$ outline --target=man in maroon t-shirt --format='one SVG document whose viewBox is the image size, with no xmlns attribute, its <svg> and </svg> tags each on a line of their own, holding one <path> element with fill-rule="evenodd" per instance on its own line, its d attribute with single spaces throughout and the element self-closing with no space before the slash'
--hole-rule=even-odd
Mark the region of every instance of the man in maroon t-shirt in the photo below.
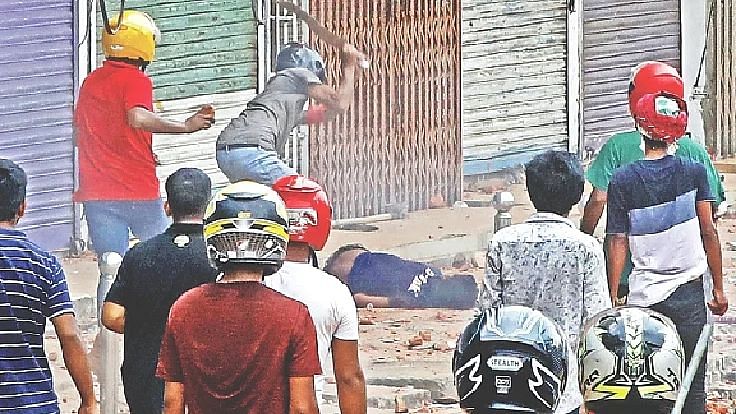
<svg viewBox="0 0 736 414">
<path fill-rule="evenodd" d="M 154 22 L 147 14 L 136 11 L 125 11 L 120 24 L 114 18 L 110 25 L 118 28 L 113 34 L 103 31 L 102 40 L 106 61 L 86 78 L 81 88 L 74 116 L 76 143 L 78 149 L 79 179 L 74 201 L 83 202 L 92 244 L 99 257 L 106 252 L 116 252 L 123 256 L 127 249 L 130 230 L 140 239 L 145 240 L 163 231 L 167 225 L 160 194 L 160 186 L 156 174 L 156 163 L 152 148 L 152 133 L 188 133 L 209 128 L 213 120 L 212 107 L 205 107 L 183 122 L 166 121 L 153 112 L 152 81 L 143 71 L 155 56 L 155 42 L 159 34 Z"/>
<path fill-rule="evenodd" d="M 211 258 L 224 274 L 217 283 L 203 285 L 188 292 L 178 299 L 171 309 L 160 351 L 157 375 L 165 381 L 165 414 L 183 414 L 186 406 L 190 414 L 283 414 L 294 413 L 317 414 L 318 410 L 314 389 L 313 376 L 321 373 L 317 349 L 316 331 L 306 306 L 262 285 L 263 276 L 275 273 L 284 261 L 288 239 L 287 216 L 283 201 L 271 188 L 251 182 L 241 182 L 228 186 L 212 199 L 205 222 L 205 234 Z"/>
</svg>

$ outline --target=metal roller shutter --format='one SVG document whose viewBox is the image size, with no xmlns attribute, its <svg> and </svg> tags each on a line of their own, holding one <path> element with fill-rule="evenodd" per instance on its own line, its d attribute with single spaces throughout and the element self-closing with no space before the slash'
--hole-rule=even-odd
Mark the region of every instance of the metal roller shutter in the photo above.
<svg viewBox="0 0 736 414">
<path fill-rule="evenodd" d="M 597 151 L 613 133 L 633 129 L 628 109 L 628 84 L 632 68 L 643 61 L 656 60 L 668 63 L 679 69 L 681 52 L 680 0 L 647 1 L 600 0 L 585 0 L 584 5 L 584 24 L 583 75 L 584 145 Z"/>
<path fill-rule="evenodd" d="M 31 239 L 48 249 L 58 249 L 67 246 L 73 234 L 74 213 L 72 199 L 74 180 L 72 125 L 74 93 L 74 22 L 72 0 L 1 0 L 0 5 L 0 103 L 4 109 L 0 115 L 1 157 L 11 159 L 20 164 L 29 176 L 27 216 L 21 221 L 20 229 L 26 231 Z"/>
<path fill-rule="evenodd" d="M 539 0 L 520 2 L 500 0 L 468 0 L 463 2 L 463 131 L 464 175 L 488 173 L 525 162 L 538 152 L 553 148 L 563 149 L 567 147 L 568 137 L 567 93 L 567 2 L 562 0 Z"/>
</svg>

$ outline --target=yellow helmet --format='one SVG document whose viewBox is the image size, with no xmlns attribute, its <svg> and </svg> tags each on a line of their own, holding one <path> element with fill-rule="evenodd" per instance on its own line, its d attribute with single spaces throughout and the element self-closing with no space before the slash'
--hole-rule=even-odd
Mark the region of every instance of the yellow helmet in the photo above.
<svg viewBox="0 0 736 414">
<path fill-rule="evenodd" d="M 118 13 L 110 19 L 110 25 L 113 29 L 112 35 L 103 29 L 102 38 L 102 42 L 104 53 L 107 58 L 117 58 L 140 59 L 146 62 L 152 62 L 155 58 L 155 49 L 157 41 L 160 40 L 161 34 L 154 21 L 148 14 L 138 11 L 128 10 L 123 12 L 122 23 L 118 25 Z"/>
</svg>

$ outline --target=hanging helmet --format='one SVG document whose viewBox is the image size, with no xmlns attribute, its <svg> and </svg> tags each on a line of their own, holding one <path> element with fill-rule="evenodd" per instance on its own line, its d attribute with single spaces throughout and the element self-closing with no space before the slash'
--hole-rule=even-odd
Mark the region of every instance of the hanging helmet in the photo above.
<svg viewBox="0 0 736 414">
<path fill-rule="evenodd" d="M 579 349 L 579 381 L 586 407 L 596 414 L 635 412 L 660 412 L 665 409 L 669 412 L 674 405 L 682 379 L 684 367 L 684 351 L 674 324 L 666 317 L 649 309 L 630 307 L 619 307 L 602 312 L 590 319 L 584 326 Z"/>
<path fill-rule="evenodd" d="M 332 210 L 326 193 L 319 184 L 305 177 L 298 175 L 291 175 L 278 180 L 273 187 L 283 200 L 286 206 L 289 220 L 290 241 L 307 243 L 313 250 L 321 250 L 326 243 L 331 229 Z"/>
<path fill-rule="evenodd" d="M 684 100 L 684 84 L 682 79 L 676 69 L 664 63 L 652 61 L 648 61 L 640 64 L 634 68 L 630 79 L 629 90 L 629 106 L 630 112 L 633 116 L 636 103 L 640 100 L 643 95 L 650 94 L 666 93 L 677 97 Z"/>
<path fill-rule="evenodd" d="M 477 413 L 522 412 L 540 414 L 553 413 L 566 384 L 568 361 L 568 350 L 565 339 L 557 325 L 537 311 L 521 306 L 500 307 L 495 316 L 490 309 L 482 313 L 466 327 L 456 346 L 453 362 L 453 371 L 461 408 Z"/>
<path fill-rule="evenodd" d="M 265 266 L 264 274 L 268 275 L 277 271 L 283 263 L 286 253 L 286 246 L 289 240 L 287 212 L 283 202 L 276 192 L 264 185 L 252 182 L 244 181 L 229 185 L 214 196 L 207 208 L 204 221 L 204 231 L 210 258 L 218 268 L 227 264 L 251 264 Z"/>
<path fill-rule="evenodd" d="M 155 49 L 157 41 L 161 39 L 161 34 L 154 21 L 148 14 L 139 11 L 127 10 L 123 12 L 122 23 L 119 23 L 117 13 L 110 21 L 110 25 L 113 29 L 112 35 L 104 29 L 102 35 L 102 42 L 104 53 L 107 58 L 125 58 L 135 60 L 140 60 L 150 63 L 155 59 Z"/>
<path fill-rule="evenodd" d="M 662 93 L 656 94 L 647 94 L 642 96 L 636 104 L 632 113 L 637 128 L 642 135 L 652 140 L 665 142 L 670 145 L 685 134 L 688 122 L 688 114 L 687 105 L 685 101 L 673 95 Z"/>
<path fill-rule="evenodd" d="M 326 81 L 325 63 L 319 53 L 303 44 L 299 43 L 289 43 L 279 53 L 276 60 L 276 71 L 278 72 L 286 69 L 295 68 L 303 68 L 307 69 L 316 75 L 322 82 Z"/>
</svg>

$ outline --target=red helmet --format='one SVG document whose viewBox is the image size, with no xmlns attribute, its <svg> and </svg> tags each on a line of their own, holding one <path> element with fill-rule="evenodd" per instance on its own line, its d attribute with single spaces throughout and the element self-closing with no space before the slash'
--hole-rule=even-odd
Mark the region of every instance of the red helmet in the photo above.
<svg viewBox="0 0 736 414">
<path fill-rule="evenodd" d="M 318 183 L 300 175 L 291 175 L 278 180 L 272 187 L 279 194 L 284 201 L 288 212 L 290 241 L 306 243 L 315 250 L 321 250 L 326 243 L 331 229 L 332 210 L 326 193 Z"/>
<path fill-rule="evenodd" d="M 684 100 L 676 96 L 665 93 L 658 93 L 656 94 L 647 94 L 641 97 L 634 107 L 633 116 L 638 130 L 645 136 L 652 140 L 661 141 L 671 144 L 685 134 L 688 121 L 688 113 L 687 106 Z"/>
<path fill-rule="evenodd" d="M 637 103 L 644 95 L 649 94 L 667 93 L 684 101 L 684 84 L 676 69 L 664 63 L 652 61 L 639 64 L 633 71 L 630 79 L 629 92 L 629 102 L 630 112 L 633 116 L 634 112 L 634 108 Z"/>
</svg>

